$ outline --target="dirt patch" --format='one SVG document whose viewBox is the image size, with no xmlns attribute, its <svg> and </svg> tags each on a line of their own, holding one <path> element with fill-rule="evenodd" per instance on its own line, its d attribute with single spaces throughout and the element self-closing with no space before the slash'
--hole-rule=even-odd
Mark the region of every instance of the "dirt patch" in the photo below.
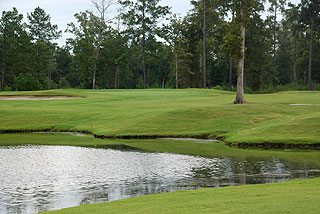
<svg viewBox="0 0 320 214">
<path fill-rule="evenodd" d="M 0 100 L 57 100 L 74 99 L 78 99 L 82 97 L 63 96 L 18 96 L 12 95 L 14 96 L 0 96 Z"/>
</svg>

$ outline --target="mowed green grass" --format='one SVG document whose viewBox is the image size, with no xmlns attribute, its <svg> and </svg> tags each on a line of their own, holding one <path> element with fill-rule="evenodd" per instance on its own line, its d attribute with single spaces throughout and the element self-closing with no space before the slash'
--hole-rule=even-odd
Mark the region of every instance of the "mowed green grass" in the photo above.
<svg viewBox="0 0 320 214">
<path fill-rule="evenodd" d="M 145 152 L 152 152 L 171 153 L 188 155 L 199 156 L 210 158 L 217 158 L 226 157 L 239 158 L 239 160 L 269 158 L 271 157 L 278 158 L 283 161 L 289 161 L 295 165 L 301 165 L 306 164 L 314 166 L 314 168 L 320 168 L 320 151 L 314 150 L 267 150 L 245 149 L 232 148 L 227 146 L 222 142 L 211 142 L 187 140 L 176 140 L 158 139 L 136 140 L 108 139 L 98 139 L 88 135 L 82 135 L 66 133 L 32 133 L 27 133 L 25 134 L 0 134 L 0 146 L 14 146 L 37 145 L 73 146 L 112 149 L 122 149 Z"/>
<path fill-rule="evenodd" d="M 263 95 L 246 95 L 247 105 L 231 105 L 236 95 L 230 92 L 215 90 L 190 89 L 178 90 L 159 90 L 155 89 L 145 90 L 71 90 L 57 90 L 33 92 L 2 92 L 0 95 L 60 95 L 81 96 L 83 99 L 63 100 L 0 100 L 0 130 L 17 129 L 40 129 L 51 128 L 63 130 L 88 130 L 98 134 L 110 136 L 133 135 L 161 135 L 165 136 L 174 135 L 202 135 L 207 134 L 223 136 L 230 142 L 251 142 L 316 143 L 320 143 L 320 92 L 286 92 Z M 288 104 L 313 104 L 310 106 L 292 106 Z"/>
<path fill-rule="evenodd" d="M 272 213 L 276 214 L 283 213 L 299 213 L 304 214 L 319 213 L 320 205 L 320 178 L 305 180 L 296 180 L 278 184 L 251 185 L 235 187 L 230 187 L 215 189 L 203 189 L 192 191 L 183 191 L 171 193 L 145 196 L 106 203 L 91 205 L 83 205 L 79 207 L 69 208 L 56 211 L 46 212 L 52 214 L 81 214 L 117 213 L 126 214 L 155 213 L 235 213 L 246 213 L 250 214 L 255 213 Z"/>
</svg>

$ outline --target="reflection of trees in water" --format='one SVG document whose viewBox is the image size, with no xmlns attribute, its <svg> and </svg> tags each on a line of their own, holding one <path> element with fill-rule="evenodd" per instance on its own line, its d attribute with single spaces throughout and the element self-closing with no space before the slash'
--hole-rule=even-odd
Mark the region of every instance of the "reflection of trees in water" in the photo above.
<svg viewBox="0 0 320 214">
<path fill-rule="evenodd" d="M 310 177 L 311 173 L 313 172 L 313 175 L 320 175 L 320 172 L 314 171 L 310 172 L 310 166 L 307 164 L 301 164 L 297 167 L 296 163 L 289 161 L 284 161 L 274 157 L 259 158 L 251 157 L 240 157 L 234 158 L 228 158 L 226 157 L 218 159 L 214 162 L 199 168 L 192 168 L 193 179 L 197 183 L 188 183 L 185 185 L 192 185 L 198 187 L 217 187 L 235 185 L 253 184 L 277 182 L 282 182 L 294 178 L 303 178 Z M 298 168 L 301 170 L 296 170 Z"/>
<path fill-rule="evenodd" d="M 230 158 L 224 157 L 222 158 L 217 158 L 213 159 L 213 161 L 208 164 L 205 164 L 199 168 L 200 167 L 193 168 L 192 171 L 192 181 L 188 181 L 187 185 L 188 187 L 199 188 L 208 187 L 210 188 L 215 187 L 219 187 L 223 186 L 230 185 L 230 178 L 232 178 L 232 173 L 233 175 L 232 168 L 232 161 Z"/>
<path fill-rule="evenodd" d="M 159 177 L 160 178 L 146 179 L 138 179 L 132 182 L 126 184 L 127 188 L 123 188 L 123 193 L 128 196 L 133 197 L 144 195 L 156 194 L 166 192 L 171 192 L 177 190 L 177 180 L 172 178 L 171 179 L 167 178 L 163 178 Z"/>
<path fill-rule="evenodd" d="M 109 197 L 107 192 L 104 190 L 100 191 L 96 191 L 87 193 L 85 193 L 83 198 L 80 203 L 81 205 L 83 204 L 87 204 L 98 203 L 105 202 L 109 201 Z"/>
<path fill-rule="evenodd" d="M 297 162 L 270 157 L 222 157 L 214 159 L 170 154 L 127 153 L 111 150 L 82 150 L 71 148 L 79 152 L 65 152 L 63 156 L 58 152 L 47 149 L 47 153 L 61 155 L 52 157 L 48 163 L 56 163 L 47 167 L 45 164 L 37 175 L 30 174 L 30 179 L 36 179 L 31 181 L 25 176 L 23 182 L 19 182 L 20 177 L 16 175 L 16 170 L 11 173 L 13 178 L 17 178 L 12 182 L 5 176 L 4 183 L 0 181 L 0 196 L 1 200 L 0 213 L 31 213 L 83 204 L 103 202 L 144 195 L 207 187 L 218 187 L 243 184 L 278 182 L 289 178 L 306 177 L 315 174 L 320 175 L 320 171 L 310 173 L 310 169 L 319 169 L 319 166 L 313 167 L 307 162 Z M 15 183 L 19 186 L 39 186 L 29 189 L 12 189 L 6 188 Z M 74 157 L 66 159 L 61 162 L 57 162 L 62 156 L 68 158 L 71 154 L 78 154 Z M 28 170 L 21 168 L 22 176 Z M 53 183 L 50 185 L 40 185 L 43 183 Z M 42 170 L 48 170 L 45 174 Z M 100 164 L 99 159 L 103 159 Z M 72 175 L 66 177 L 68 173 Z M 117 165 L 118 161 L 122 163 Z"/>
<path fill-rule="evenodd" d="M 224 158 L 216 159 L 206 164 L 204 163 L 191 169 L 189 176 L 178 178 L 171 178 L 155 176 L 151 179 L 139 178 L 132 180 L 123 181 L 123 183 L 99 185 L 94 187 L 82 188 L 83 196 L 81 204 L 97 203 L 102 202 L 117 200 L 130 197 L 168 192 L 179 190 L 205 188 L 247 184 L 278 182 L 297 176 L 304 176 L 309 169 L 307 164 L 301 166 L 300 164 L 299 169 L 306 169 L 301 173 L 294 171 L 297 167 L 294 162 L 286 162 L 277 158 L 272 157 L 266 158 L 241 157 L 235 158 L 222 157 Z"/>
<path fill-rule="evenodd" d="M 135 197 L 143 195 L 155 194 L 160 193 L 167 192 L 171 192 L 177 190 L 177 182 L 173 179 L 164 179 L 158 178 L 160 179 L 150 179 L 152 180 L 144 179 L 137 179 L 134 181 L 127 181 L 123 183 L 113 184 L 108 185 L 98 186 L 87 188 L 82 188 L 81 192 L 83 192 L 83 196 L 80 204 L 87 204 L 104 202 L 117 200 L 131 197 Z"/>
<path fill-rule="evenodd" d="M 232 167 L 234 174 L 233 176 L 236 178 L 235 184 L 236 183 L 240 185 L 247 184 L 256 184 L 263 183 L 278 182 L 282 181 L 284 178 L 287 179 L 287 166 L 281 163 L 278 159 L 270 157 L 266 158 L 259 158 L 259 159 L 251 157 L 240 157 L 233 159 Z"/>
<path fill-rule="evenodd" d="M 1 197 L 7 205 L 5 210 L 0 209 L 0 213 L 15 213 L 13 214 L 31 213 L 40 212 L 49 210 L 53 206 L 54 200 L 55 195 L 53 191 L 54 185 L 47 185 L 31 189 L 25 188 L 18 188 L 14 190 L 6 189 L 3 193 L 6 197 Z M 27 204 L 26 201 L 32 202 Z"/>
<path fill-rule="evenodd" d="M 54 187 L 53 185 L 47 186 L 47 185 L 45 186 L 46 190 L 45 190 L 42 188 L 38 190 L 36 190 L 34 195 L 33 196 L 35 203 L 34 201 L 34 205 L 35 207 L 37 212 L 41 212 L 49 210 L 54 200 L 53 199 L 55 196 L 53 189 Z"/>
</svg>

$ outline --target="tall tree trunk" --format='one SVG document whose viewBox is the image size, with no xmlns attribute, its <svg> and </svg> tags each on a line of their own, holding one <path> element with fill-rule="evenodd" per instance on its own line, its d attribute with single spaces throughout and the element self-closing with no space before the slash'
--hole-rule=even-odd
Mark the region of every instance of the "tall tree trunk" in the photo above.
<svg viewBox="0 0 320 214">
<path fill-rule="evenodd" d="M 278 2 L 278 0 L 275 1 L 274 12 L 274 18 L 273 35 L 273 69 L 274 73 L 272 78 L 273 80 L 273 85 L 275 88 L 276 82 L 277 69 L 276 60 L 276 32 L 277 18 Z"/>
<path fill-rule="evenodd" d="M 151 70 L 150 65 L 148 65 L 147 74 L 147 86 L 150 85 L 150 74 Z"/>
<path fill-rule="evenodd" d="M 230 65 L 229 72 L 229 91 L 232 91 L 232 77 L 233 71 L 232 73 L 233 69 L 233 63 L 231 55 L 229 61 L 230 59 L 230 63 L 229 67 Z"/>
<path fill-rule="evenodd" d="M 118 77 L 119 79 L 119 65 L 116 65 L 115 74 L 115 79 L 114 88 L 117 89 L 119 88 L 118 81 L 119 83 Z"/>
<path fill-rule="evenodd" d="M 3 36 L 4 41 L 3 56 L 3 68 L 2 72 L 1 85 L 1 90 L 4 91 L 5 85 L 5 81 L 6 65 L 7 65 L 6 58 L 6 29 L 4 29 Z"/>
<path fill-rule="evenodd" d="M 199 66 L 199 72 L 200 70 L 199 74 L 200 72 L 199 84 L 199 88 L 203 88 L 202 87 L 201 81 L 202 83 L 201 79 L 201 75 L 203 70 L 203 64 L 202 66 L 203 61 L 203 58 L 201 54 L 200 53 Z M 204 86 L 203 87 L 204 89 Z"/>
<path fill-rule="evenodd" d="M 232 55 L 230 52 L 230 56 L 229 60 L 230 62 L 229 67 L 230 65 L 229 72 L 229 91 L 232 91 L 232 84 L 233 64 Z M 234 19 L 235 14 L 233 9 L 232 16 L 232 21 L 233 23 Z"/>
<path fill-rule="evenodd" d="M 207 23 L 206 24 L 207 20 L 207 0 L 204 0 L 204 13 L 203 30 L 203 88 L 206 88 L 207 86 L 207 62 L 206 45 Z"/>
<path fill-rule="evenodd" d="M 98 45 L 96 52 L 94 64 L 93 80 L 92 87 L 93 90 L 96 89 L 96 76 L 97 66 L 97 62 L 99 57 L 100 47 L 100 43 L 101 43 L 99 40 Z"/>
<path fill-rule="evenodd" d="M 118 75 L 117 80 L 118 80 L 117 84 L 117 88 L 120 89 L 120 65 L 118 68 L 118 73 L 117 71 Z"/>
<path fill-rule="evenodd" d="M 98 37 L 98 43 L 96 48 L 96 52 L 94 64 L 93 81 L 93 90 L 96 89 L 96 79 L 97 65 L 99 57 L 100 51 L 103 35 L 102 36 L 103 32 L 103 29 L 100 29 Z M 101 18 L 104 24 L 104 13 L 102 13 Z"/>
<path fill-rule="evenodd" d="M 48 70 L 48 88 L 50 91 L 51 87 L 51 72 L 49 68 Z"/>
<path fill-rule="evenodd" d="M 297 59 L 297 45 L 296 36 L 294 39 L 294 58 L 293 62 L 294 60 L 293 65 L 293 82 L 296 82 L 297 78 L 297 74 L 296 69 L 297 61 L 296 63 Z"/>
<path fill-rule="evenodd" d="M 144 77 L 144 87 L 146 90 L 147 86 L 146 71 L 146 67 L 145 50 L 145 0 L 143 2 L 142 20 L 142 31 L 143 29 L 142 36 L 142 54 L 143 60 L 142 65 Z"/>
<path fill-rule="evenodd" d="M 98 23 L 98 30 L 99 28 L 98 35 L 98 42 L 96 50 L 96 54 L 94 64 L 93 78 L 92 87 L 94 89 L 96 89 L 96 81 L 97 65 L 99 57 L 101 45 L 103 37 L 103 33 L 106 27 L 105 24 L 106 24 L 105 17 L 106 14 L 108 9 L 111 5 L 112 7 L 113 1 L 111 0 L 103 0 L 99 1 L 95 0 L 91 0 L 91 3 L 92 1 L 94 7 L 96 8 L 100 15 L 100 19 L 99 21 L 101 25 L 100 27 Z"/>
<path fill-rule="evenodd" d="M 242 20 L 240 24 L 241 38 L 242 39 L 241 44 L 241 55 L 238 60 L 238 65 L 237 84 L 237 92 L 236 99 L 234 102 L 234 104 L 243 104 L 247 103 L 244 98 L 244 67 L 245 49 L 245 30 L 246 30 L 244 21 L 243 16 L 244 18 L 244 10 L 242 9 L 240 9 L 240 13 L 241 19 Z"/>
<path fill-rule="evenodd" d="M 180 88 L 179 87 L 178 80 L 178 55 L 176 51 L 175 56 L 175 67 L 176 73 L 175 71 L 176 75 L 176 89 Z"/>
<path fill-rule="evenodd" d="M 309 90 L 312 90 L 312 58 L 313 52 L 312 54 L 313 50 L 313 39 L 314 23 L 314 19 L 316 18 L 312 17 L 311 22 L 311 26 L 310 39 L 310 43 L 309 60 L 308 76 Z"/>
</svg>

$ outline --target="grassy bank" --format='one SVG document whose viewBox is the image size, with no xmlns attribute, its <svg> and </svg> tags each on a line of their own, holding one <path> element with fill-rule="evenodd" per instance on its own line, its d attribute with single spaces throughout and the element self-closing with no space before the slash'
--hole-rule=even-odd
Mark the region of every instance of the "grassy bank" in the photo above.
<svg viewBox="0 0 320 214">
<path fill-rule="evenodd" d="M 13 146 L 36 145 L 47 145 L 70 146 L 76 146 L 98 148 L 123 149 L 146 152 L 161 152 L 200 156 L 210 158 L 214 158 L 229 157 L 238 158 L 242 160 L 256 158 L 267 158 L 274 157 L 283 160 L 288 160 L 296 165 L 301 164 L 311 164 L 315 166 L 315 168 L 320 168 L 320 152 L 313 150 L 266 150 L 240 149 L 228 147 L 221 142 L 211 142 L 199 141 L 177 140 L 154 139 L 142 140 L 132 140 L 110 139 L 96 139 L 89 135 L 81 135 L 70 133 L 56 133 L 48 134 L 38 133 L 32 134 L 0 134 L 0 146 Z"/>
<path fill-rule="evenodd" d="M 232 105 L 235 95 L 234 93 L 215 90 L 186 89 L 184 90 L 57 90 L 34 92 L 12 92 L 0 93 L 0 95 L 50 95 L 81 96 L 83 99 L 67 100 L 0 100 L 0 115 L 1 119 L 0 130 L 43 129 L 78 130 L 87 130 L 100 135 L 114 136 L 135 135 L 161 135 L 165 136 L 180 135 L 217 135 L 221 137 L 225 137 L 228 142 L 242 142 L 259 143 L 263 142 L 302 143 L 319 143 L 320 135 L 320 92 L 287 92 L 264 95 L 246 95 L 249 105 Z M 293 106 L 288 104 L 313 104 L 309 106 Z"/>
<path fill-rule="evenodd" d="M 163 194 L 144 196 L 138 198 L 134 198 L 106 203 L 91 205 L 85 205 L 78 207 L 63 209 L 58 211 L 46 212 L 51 214 L 76 213 L 96 214 L 101 213 L 192 213 L 318 213 L 320 208 L 320 187 L 320 178 L 308 180 L 296 180 L 278 184 L 251 185 L 236 187 L 230 187 L 215 189 L 204 189 L 193 191 L 185 191 Z"/>
</svg>

